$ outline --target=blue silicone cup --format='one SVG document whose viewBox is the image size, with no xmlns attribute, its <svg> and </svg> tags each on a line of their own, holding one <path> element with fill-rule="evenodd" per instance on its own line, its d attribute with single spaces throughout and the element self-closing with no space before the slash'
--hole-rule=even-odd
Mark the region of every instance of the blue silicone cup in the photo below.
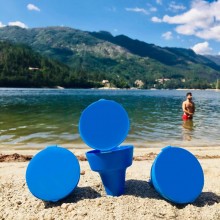
<svg viewBox="0 0 220 220">
<path fill-rule="evenodd" d="M 92 148 L 103 151 L 107 151 L 119 146 L 123 142 L 127 135 L 129 130 L 129 119 L 126 111 L 121 105 L 114 101 L 102 99 L 96 102 L 95 102 L 90 105 L 82 112 L 79 123 L 79 132 L 81 137 L 86 144 Z"/>
<path fill-rule="evenodd" d="M 204 185 L 204 176 L 202 168 L 199 162 L 193 154 L 186 150 L 178 147 L 173 147 L 169 146 L 164 148 L 160 154 L 156 158 L 152 166 L 151 171 L 151 182 L 159 194 L 166 199 L 174 203 L 181 204 L 185 204 L 194 202 L 201 193 Z"/>
<path fill-rule="evenodd" d="M 36 197 L 42 200 L 55 202 L 66 197 L 74 190 L 78 183 L 80 178 L 80 166 L 78 160 L 73 153 L 66 149 L 61 147 L 55 146 L 50 146 L 41 151 L 33 157 L 28 166 L 26 172 L 26 179 L 27 185 L 31 193 Z"/>
<path fill-rule="evenodd" d="M 123 194 L 124 193 L 125 183 L 125 179 L 126 171 L 127 167 L 131 166 L 133 157 L 133 146 L 123 146 L 115 148 L 114 149 L 114 150 L 106 152 L 101 152 L 98 150 L 93 150 L 86 153 L 86 156 L 92 170 L 99 173 L 103 183 L 107 195 L 114 196 L 119 196 Z"/>
</svg>

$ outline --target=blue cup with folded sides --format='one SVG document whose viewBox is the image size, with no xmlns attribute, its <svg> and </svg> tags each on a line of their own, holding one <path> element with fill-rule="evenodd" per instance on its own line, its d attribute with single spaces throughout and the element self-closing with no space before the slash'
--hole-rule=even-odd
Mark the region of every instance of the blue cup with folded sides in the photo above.
<svg viewBox="0 0 220 220">
<path fill-rule="evenodd" d="M 115 148 L 114 149 L 114 150 L 106 152 L 102 152 L 98 150 L 93 150 L 86 153 L 86 156 L 89 162 L 90 166 L 92 170 L 99 173 L 107 195 L 114 196 L 119 196 L 123 194 L 124 192 L 125 181 L 126 171 L 127 167 L 131 166 L 133 157 L 133 146 L 123 146 Z"/>
<path fill-rule="evenodd" d="M 126 169 L 132 164 L 133 154 L 133 146 L 118 146 L 123 142 L 127 135 L 129 130 L 129 119 L 126 111 L 121 105 L 114 101 L 102 99 L 98 101 L 93 103 L 86 108 L 83 112 L 80 118 L 79 125 L 79 132 L 81 137 L 86 144 L 95 150 L 90 151 L 85 154 L 87 158 L 91 168 L 93 171 L 98 172 L 102 180 L 107 195 L 114 196 L 119 196 L 124 193 L 125 183 Z"/>
</svg>

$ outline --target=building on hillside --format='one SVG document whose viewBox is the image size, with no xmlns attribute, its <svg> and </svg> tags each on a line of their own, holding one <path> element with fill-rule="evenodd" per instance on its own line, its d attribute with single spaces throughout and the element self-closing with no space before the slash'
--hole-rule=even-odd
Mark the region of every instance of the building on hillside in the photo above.
<svg viewBox="0 0 220 220">
<path fill-rule="evenodd" d="M 139 80 L 137 79 L 134 83 L 137 88 L 143 88 L 144 84 L 145 83 L 141 80 Z"/>
<path fill-rule="evenodd" d="M 155 81 L 161 84 L 164 84 L 165 82 L 171 80 L 168 78 L 159 78 L 161 79 L 156 79 Z"/>
<path fill-rule="evenodd" d="M 30 67 L 27 69 L 32 70 L 39 70 L 39 68 L 35 67 Z"/>
<path fill-rule="evenodd" d="M 103 83 L 104 87 L 110 87 L 110 83 L 109 80 L 102 80 L 102 85 Z"/>
</svg>

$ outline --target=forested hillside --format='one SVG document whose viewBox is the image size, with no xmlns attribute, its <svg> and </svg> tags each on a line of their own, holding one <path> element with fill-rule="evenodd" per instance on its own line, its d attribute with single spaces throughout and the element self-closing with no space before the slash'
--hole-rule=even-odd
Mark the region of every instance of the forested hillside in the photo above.
<svg viewBox="0 0 220 220">
<path fill-rule="evenodd" d="M 25 29 L 17 27 L 5 27 L 0 29 L 0 37 L 1 45 L 0 52 L 1 56 L 0 61 L 1 86 L 52 86 L 79 87 L 86 88 L 103 86 L 101 80 L 108 80 L 113 87 L 128 88 L 132 87 L 151 88 L 211 88 L 220 76 L 220 65 L 207 57 L 201 56 L 196 54 L 190 49 L 161 47 L 132 39 L 123 35 L 113 37 L 110 33 L 104 31 L 98 32 L 88 32 L 65 27 L 56 27 Z M 135 84 L 137 80 L 141 81 L 142 86 Z M 28 68 L 31 67 L 38 68 L 33 71 Z"/>
</svg>

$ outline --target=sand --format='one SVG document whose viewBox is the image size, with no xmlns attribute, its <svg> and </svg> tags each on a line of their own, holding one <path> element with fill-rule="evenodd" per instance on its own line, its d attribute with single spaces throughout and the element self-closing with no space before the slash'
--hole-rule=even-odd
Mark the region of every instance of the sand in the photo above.
<svg viewBox="0 0 220 220">
<path fill-rule="evenodd" d="M 125 194 L 119 197 L 110 197 L 106 196 L 99 175 L 91 170 L 88 163 L 85 159 L 84 154 L 88 149 L 76 150 L 78 149 L 70 149 L 80 159 L 81 173 L 81 177 L 78 186 L 73 193 L 63 200 L 55 203 L 48 202 L 44 202 L 34 197 L 28 190 L 25 180 L 25 176 L 26 168 L 32 155 L 40 151 L 29 150 L 1 150 L 1 158 L 5 157 L 6 159 L 2 159 L 0 163 L 0 219 L 14 219 L 18 220 L 33 219 L 73 219 L 106 220 L 115 219 L 119 220 L 130 219 L 177 219 L 181 220 L 192 219 L 202 219 L 206 220 L 213 219 L 220 220 L 220 147 L 214 147 L 212 148 L 188 148 L 191 152 L 197 156 L 203 168 L 205 176 L 205 185 L 202 193 L 199 197 L 193 204 L 183 205 L 176 205 L 166 201 L 154 190 L 148 182 L 150 175 L 150 169 L 154 159 L 161 149 L 135 149 L 135 159 L 132 166 L 127 169 L 126 184 L 126 190 Z M 29 155 L 27 158 L 19 155 Z M 11 154 L 18 153 L 13 157 Z"/>
</svg>

